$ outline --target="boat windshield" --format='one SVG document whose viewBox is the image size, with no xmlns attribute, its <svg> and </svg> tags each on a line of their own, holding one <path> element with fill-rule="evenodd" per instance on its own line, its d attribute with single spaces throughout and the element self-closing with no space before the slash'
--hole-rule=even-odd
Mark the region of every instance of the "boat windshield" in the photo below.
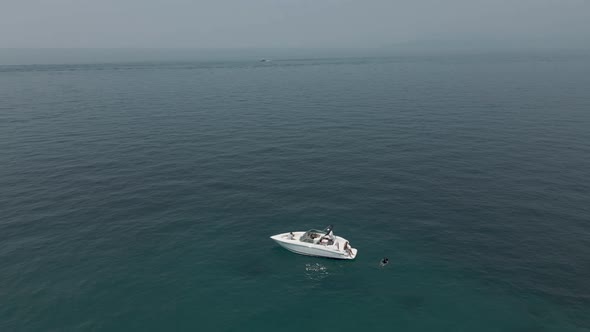
<svg viewBox="0 0 590 332">
<path fill-rule="evenodd" d="M 314 243 L 318 237 L 320 237 L 326 235 L 326 232 L 318 230 L 313 229 L 306 232 L 301 236 L 299 240 L 302 242 L 310 243 Z"/>
</svg>

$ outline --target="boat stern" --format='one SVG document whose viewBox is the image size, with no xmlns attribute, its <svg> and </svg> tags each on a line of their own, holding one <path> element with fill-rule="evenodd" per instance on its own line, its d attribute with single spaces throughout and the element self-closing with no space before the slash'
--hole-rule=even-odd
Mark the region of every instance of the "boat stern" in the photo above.
<svg viewBox="0 0 590 332">
<path fill-rule="evenodd" d="M 355 248 L 351 248 L 350 251 L 349 258 L 347 259 L 355 259 L 357 255 L 358 250 Z"/>
</svg>

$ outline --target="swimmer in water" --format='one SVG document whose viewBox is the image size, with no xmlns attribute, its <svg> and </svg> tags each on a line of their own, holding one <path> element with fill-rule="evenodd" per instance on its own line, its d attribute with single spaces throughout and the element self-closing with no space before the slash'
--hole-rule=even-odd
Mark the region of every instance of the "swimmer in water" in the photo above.
<svg viewBox="0 0 590 332">
<path fill-rule="evenodd" d="M 383 258 L 380 262 L 380 266 L 383 267 L 388 264 L 389 259 L 387 257 Z"/>
</svg>

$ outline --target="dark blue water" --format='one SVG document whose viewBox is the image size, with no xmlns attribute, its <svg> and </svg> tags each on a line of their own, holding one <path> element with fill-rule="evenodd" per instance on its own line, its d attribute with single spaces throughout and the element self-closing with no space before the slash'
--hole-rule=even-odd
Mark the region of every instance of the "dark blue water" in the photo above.
<svg viewBox="0 0 590 332">
<path fill-rule="evenodd" d="M 338 331 L 590 331 L 590 56 L 509 55 L 433 56 L 348 59 L 207 62 L 0 66 L 0 331 L 291 331 L 319 328 Z M 271 242 L 270 234 L 324 227 L 330 223 L 360 251 L 355 261 L 339 261 L 294 255 Z M 379 269 L 379 260 L 387 255 L 390 265 Z"/>
</svg>

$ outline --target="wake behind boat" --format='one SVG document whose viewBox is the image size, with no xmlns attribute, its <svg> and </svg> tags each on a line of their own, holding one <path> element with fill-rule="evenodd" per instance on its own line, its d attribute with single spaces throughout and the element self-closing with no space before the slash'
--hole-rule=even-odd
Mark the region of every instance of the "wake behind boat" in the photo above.
<svg viewBox="0 0 590 332">
<path fill-rule="evenodd" d="M 286 249 L 295 253 L 311 256 L 315 256 L 339 259 L 354 259 L 357 254 L 357 249 L 351 247 L 348 240 L 333 234 L 332 225 L 321 231 L 313 229 L 306 231 L 302 231 L 283 233 L 269 237 Z"/>
</svg>

